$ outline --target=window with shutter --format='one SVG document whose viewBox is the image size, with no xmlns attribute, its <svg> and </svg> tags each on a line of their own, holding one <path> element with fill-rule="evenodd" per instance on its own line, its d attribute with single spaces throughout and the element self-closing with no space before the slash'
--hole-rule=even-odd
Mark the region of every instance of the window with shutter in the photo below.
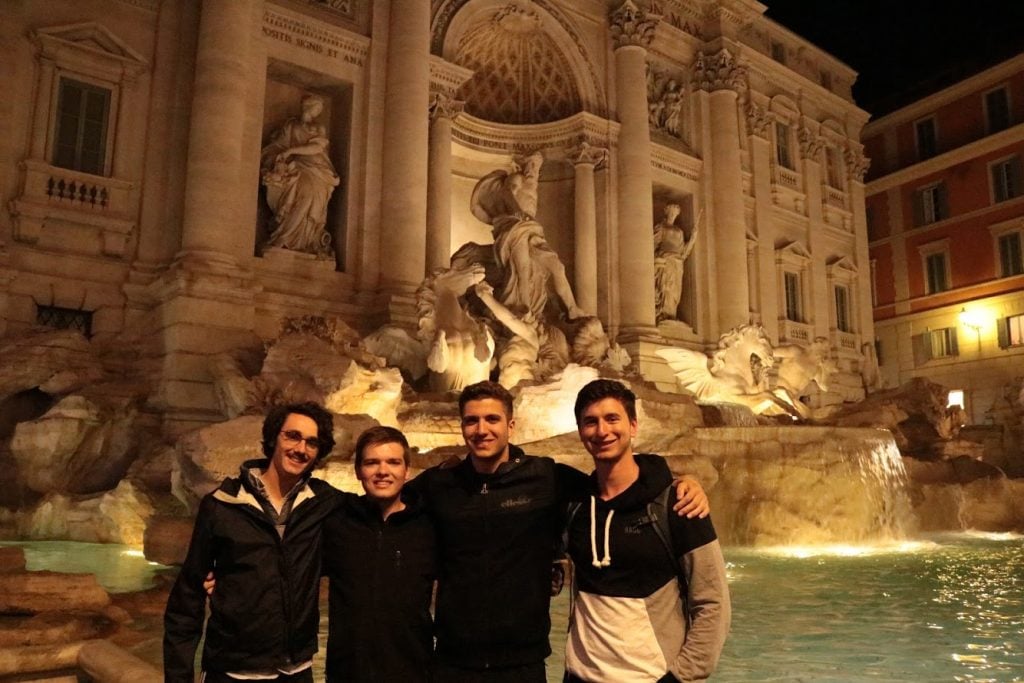
<svg viewBox="0 0 1024 683">
<path fill-rule="evenodd" d="M 917 146 L 918 158 L 920 160 L 928 159 L 936 155 L 937 151 L 937 140 L 935 118 L 926 118 L 915 123 L 915 134 Z"/>
<path fill-rule="evenodd" d="M 997 203 L 1006 201 L 1022 195 L 1022 176 L 1021 159 L 1018 155 L 992 163 L 990 167 L 993 200 Z"/>
<path fill-rule="evenodd" d="M 998 241 L 1000 272 L 1000 277 L 1009 277 L 1024 274 L 1024 252 L 1022 248 L 1021 232 L 1010 232 L 999 236 Z"/>
<path fill-rule="evenodd" d="M 984 100 L 988 132 L 991 133 L 997 132 L 1008 128 L 1010 124 L 1010 113 L 1008 93 L 1006 88 L 1000 88 L 986 93 Z"/>
</svg>

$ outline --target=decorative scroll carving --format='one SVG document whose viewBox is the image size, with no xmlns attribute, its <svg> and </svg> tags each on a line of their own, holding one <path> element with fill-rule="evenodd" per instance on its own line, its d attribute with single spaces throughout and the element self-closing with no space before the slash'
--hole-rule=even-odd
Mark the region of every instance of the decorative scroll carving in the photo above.
<svg viewBox="0 0 1024 683">
<path fill-rule="evenodd" d="M 692 84 L 695 90 L 702 90 L 710 92 L 726 89 L 730 89 L 738 92 L 744 89 L 746 74 L 746 67 L 738 64 L 732 54 L 727 49 L 723 49 L 717 53 L 713 54 L 698 53 L 693 69 Z"/>
<path fill-rule="evenodd" d="M 440 92 L 435 92 L 432 96 L 429 105 L 429 114 L 431 122 L 440 117 L 451 120 L 463 112 L 465 101 L 457 100 L 447 94 Z"/>
<path fill-rule="evenodd" d="M 870 164 L 870 160 L 860 150 L 852 148 L 846 148 L 844 151 L 845 160 L 849 174 L 855 180 L 862 183 Z"/>
<path fill-rule="evenodd" d="M 659 16 L 649 13 L 631 0 L 627 0 L 610 15 L 610 29 L 615 49 L 628 46 L 636 46 L 647 48 L 653 39 Z"/>
<path fill-rule="evenodd" d="M 598 167 L 606 162 L 608 152 L 607 148 L 594 146 L 583 140 L 580 144 L 567 150 L 568 157 L 574 165 L 583 164 L 589 164 Z"/>
<path fill-rule="evenodd" d="M 817 160 L 825 144 L 824 140 L 808 128 L 804 126 L 800 126 L 798 130 L 798 143 L 801 157 L 807 159 Z"/>
<path fill-rule="evenodd" d="M 753 102 L 749 101 L 744 105 L 744 111 L 746 118 L 749 134 L 768 140 L 769 134 L 771 119 L 767 109 Z"/>
</svg>

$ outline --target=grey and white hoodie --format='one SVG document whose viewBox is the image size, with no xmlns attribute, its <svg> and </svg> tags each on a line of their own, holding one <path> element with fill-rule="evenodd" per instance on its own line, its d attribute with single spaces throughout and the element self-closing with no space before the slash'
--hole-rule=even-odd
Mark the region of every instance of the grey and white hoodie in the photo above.
<svg viewBox="0 0 1024 683">
<path fill-rule="evenodd" d="M 723 556 L 710 518 L 688 519 L 668 510 L 674 565 L 664 544 L 659 538 L 647 506 L 673 481 L 663 457 L 638 453 L 639 479 L 615 498 L 603 502 L 597 495 L 596 478 L 592 478 L 594 495 L 573 514 L 568 527 L 568 549 L 575 566 L 575 596 L 566 651 L 566 669 L 573 675 L 591 683 L 623 683 L 657 681 L 702 681 L 715 670 L 729 629 L 731 613 Z M 675 501 L 674 489 L 669 497 L 669 509 Z"/>
</svg>

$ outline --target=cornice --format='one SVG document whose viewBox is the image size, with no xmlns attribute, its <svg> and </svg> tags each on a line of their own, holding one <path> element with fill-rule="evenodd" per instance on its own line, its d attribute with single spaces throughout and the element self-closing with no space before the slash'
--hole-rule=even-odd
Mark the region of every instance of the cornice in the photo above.
<svg viewBox="0 0 1024 683">
<path fill-rule="evenodd" d="M 870 122 L 865 128 L 862 137 L 865 138 L 881 134 L 888 128 L 915 120 L 933 112 L 945 104 L 978 92 L 998 83 L 1019 72 L 1024 70 L 1024 52 L 973 76 L 969 77 L 933 94 L 927 96 L 909 105 Z"/>
<path fill-rule="evenodd" d="M 431 55 L 429 68 L 430 74 L 430 85 L 431 89 L 451 96 L 466 82 L 473 76 L 474 71 L 448 61 L 436 55 Z"/>
<path fill-rule="evenodd" d="M 1022 123 L 975 141 L 875 179 L 865 184 L 865 193 L 869 195 L 885 191 L 889 189 L 913 182 L 921 178 L 949 168 L 953 166 L 996 151 L 1003 147 L 1020 143 L 1024 138 L 1024 123 Z"/>
<path fill-rule="evenodd" d="M 573 148 L 584 142 L 592 146 L 610 148 L 618 136 L 619 124 L 587 112 L 581 112 L 561 120 L 547 123 L 526 125 L 492 123 L 463 112 L 452 123 L 452 137 L 473 149 L 491 152 L 510 153 L 526 153 L 549 148 Z"/>
</svg>

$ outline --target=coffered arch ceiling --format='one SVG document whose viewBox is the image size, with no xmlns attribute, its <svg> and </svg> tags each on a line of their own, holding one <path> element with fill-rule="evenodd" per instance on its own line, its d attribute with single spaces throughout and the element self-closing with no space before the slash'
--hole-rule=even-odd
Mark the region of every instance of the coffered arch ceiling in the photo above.
<svg viewBox="0 0 1024 683">
<path fill-rule="evenodd" d="M 445 31 L 442 50 L 446 59 L 475 71 L 474 76 L 462 86 L 455 97 L 466 102 L 465 110 L 474 117 L 501 124 L 537 124 L 560 120 L 582 111 L 601 112 L 593 71 L 585 57 L 579 36 L 565 22 L 564 18 L 552 16 L 541 3 L 525 3 L 517 1 L 471 0 L 461 4 Z"/>
</svg>

